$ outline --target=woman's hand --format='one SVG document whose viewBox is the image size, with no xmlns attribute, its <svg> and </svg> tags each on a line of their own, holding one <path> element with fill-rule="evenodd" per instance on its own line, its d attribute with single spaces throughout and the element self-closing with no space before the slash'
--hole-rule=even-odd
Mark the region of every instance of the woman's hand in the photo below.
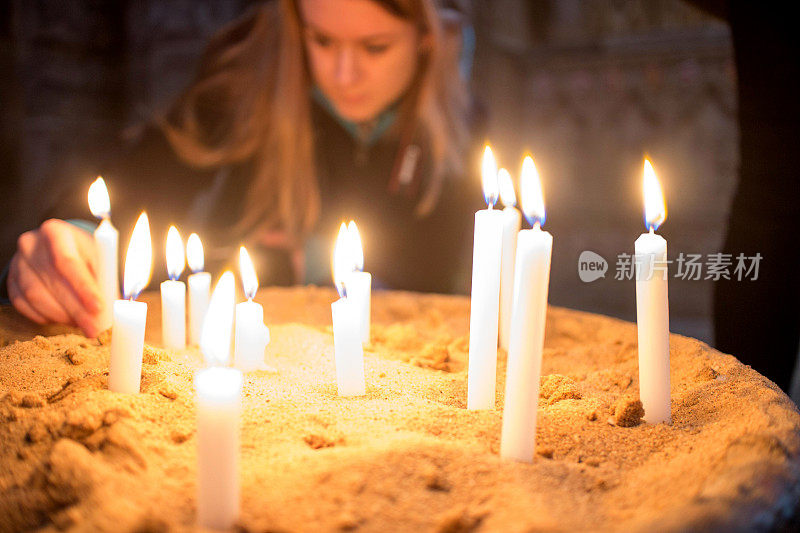
<svg viewBox="0 0 800 533">
<path fill-rule="evenodd" d="M 16 252 L 11 261 L 7 283 L 10 300 L 19 312 L 37 323 L 61 323 L 77 326 L 90 338 L 100 333 L 100 318 L 103 302 L 95 276 L 95 249 L 92 236 L 85 231 L 63 220 L 51 219 L 44 222 L 38 229 L 26 232 L 19 237 Z"/>
</svg>

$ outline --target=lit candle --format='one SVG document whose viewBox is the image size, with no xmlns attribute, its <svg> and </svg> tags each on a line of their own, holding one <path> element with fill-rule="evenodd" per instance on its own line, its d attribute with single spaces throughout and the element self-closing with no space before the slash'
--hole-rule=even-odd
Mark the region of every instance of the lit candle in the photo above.
<svg viewBox="0 0 800 533">
<path fill-rule="evenodd" d="M 140 388 L 142 362 L 147 310 L 147 303 L 134 301 L 149 282 L 152 264 L 152 253 L 149 224 L 146 213 L 142 213 L 135 225 L 127 251 L 124 272 L 124 299 L 115 301 L 113 305 L 113 319 L 108 386 L 110 391 L 128 393 L 138 393 Z"/>
<path fill-rule="evenodd" d="M 521 180 L 522 205 L 526 218 L 532 225 L 532 229 L 520 231 L 517 239 L 513 312 L 511 325 L 501 439 L 500 457 L 525 462 L 532 462 L 534 455 L 540 376 L 546 317 L 548 289 L 553 238 L 550 233 L 540 230 L 545 220 L 544 204 L 539 177 L 532 159 L 529 155 L 524 159 Z"/>
<path fill-rule="evenodd" d="M 195 377 L 197 412 L 197 455 L 198 459 L 197 498 L 198 523 L 202 528 L 225 530 L 233 526 L 239 515 L 240 503 L 239 470 L 240 436 L 240 425 L 243 377 L 238 369 L 224 367 L 228 364 L 232 331 L 235 290 L 235 280 L 231 271 L 226 271 L 218 282 L 211 298 L 201 336 L 200 347 L 209 367 L 198 372 Z"/>
<path fill-rule="evenodd" d="M 503 224 L 503 211 L 492 209 L 498 198 L 497 166 L 491 149 L 487 146 L 484 151 L 482 174 L 483 189 L 488 208 L 475 213 L 472 284 L 471 291 L 467 405 L 468 409 L 493 409 L 495 405 L 495 389 L 498 335 L 500 278 Z"/>
<path fill-rule="evenodd" d="M 192 233 L 189 237 L 187 243 L 187 259 L 189 266 L 193 273 L 188 276 L 189 300 L 189 322 L 190 344 L 199 345 L 203 322 L 209 302 L 211 277 L 210 273 L 204 271 L 204 253 L 202 243 L 197 233 Z"/>
<path fill-rule="evenodd" d="M 258 370 L 273 370 L 264 364 L 264 350 L 269 341 L 269 329 L 263 324 L 263 307 L 254 301 L 258 288 L 258 279 L 252 262 L 246 250 L 242 245 L 239 258 L 240 270 L 244 291 L 247 301 L 237 304 L 235 310 L 235 351 L 234 358 L 235 366 L 243 371 Z"/>
<path fill-rule="evenodd" d="M 644 420 L 649 423 L 671 422 L 670 389 L 669 336 L 668 286 L 666 271 L 667 241 L 654 232 L 666 219 L 666 207 L 661 187 L 650 162 L 645 160 L 643 177 L 645 212 L 645 224 L 649 231 L 641 235 L 635 243 L 636 293 L 638 341 L 640 398 L 645 411 Z"/>
<path fill-rule="evenodd" d="M 359 396 L 365 394 L 365 382 L 361 324 L 359 316 L 359 310 L 349 295 L 349 287 L 345 284 L 346 276 L 352 272 L 353 259 L 352 255 L 352 246 L 347 226 L 342 222 L 336 241 L 333 257 L 333 276 L 335 284 L 341 298 L 331 304 L 334 341 L 334 349 L 338 395 L 343 396 Z"/>
<path fill-rule="evenodd" d="M 512 305 L 514 293 L 514 273 L 517 236 L 521 227 L 521 215 L 516 206 L 516 196 L 511 176 L 505 168 L 501 168 L 498 174 L 498 180 L 500 195 L 500 199 L 504 206 L 503 213 L 503 230 L 501 264 L 499 323 L 499 346 L 508 351 L 509 345 Z"/>
<path fill-rule="evenodd" d="M 101 220 L 93 235 L 95 244 L 97 263 L 97 276 L 98 284 L 104 299 L 101 314 L 101 328 L 106 329 L 112 325 L 112 305 L 119 297 L 118 262 L 118 244 L 119 234 L 110 221 L 110 202 L 108 193 L 103 177 L 98 177 L 91 185 L 88 192 L 88 199 L 90 210 L 95 217 Z"/>
<path fill-rule="evenodd" d="M 185 348 L 186 340 L 186 285 L 179 278 L 185 267 L 185 257 L 183 243 L 176 226 L 169 226 L 166 242 L 166 260 L 169 279 L 161 283 L 162 322 L 162 338 L 164 346 L 169 349 L 178 350 Z"/>
<path fill-rule="evenodd" d="M 362 344 L 368 344 L 370 339 L 371 289 L 372 275 L 363 271 L 364 261 L 363 247 L 359 231 L 355 222 L 351 220 L 347 226 L 353 261 L 353 271 L 345 275 L 344 283 L 347 287 L 347 297 L 352 301 L 358 315 Z"/>
</svg>

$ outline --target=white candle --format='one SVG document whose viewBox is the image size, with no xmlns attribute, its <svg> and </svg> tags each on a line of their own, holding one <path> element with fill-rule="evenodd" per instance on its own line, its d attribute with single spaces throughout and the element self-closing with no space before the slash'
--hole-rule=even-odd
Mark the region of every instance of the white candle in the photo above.
<svg viewBox="0 0 800 533">
<path fill-rule="evenodd" d="M 512 308 L 514 293 L 514 276 L 517 236 L 521 227 L 521 214 L 516 207 L 516 195 L 511 177 L 507 169 L 501 168 L 498 174 L 498 180 L 501 200 L 504 205 L 503 214 L 503 230 L 501 264 L 499 323 L 499 344 L 502 349 L 509 350 L 509 344 Z"/>
<path fill-rule="evenodd" d="M 149 281 L 152 259 L 152 252 L 150 239 L 149 222 L 146 214 L 142 213 L 137 221 L 127 250 L 124 277 L 124 293 L 126 300 L 119 300 L 114 303 L 109 375 L 108 382 L 109 390 L 116 392 L 139 393 L 140 385 L 147 307 L 146 303 L 134 301 L 139 293 L 145 288 Z"/>
<path fill-rule="evenodd" d="M 364 260 L 363 247 L 359 231 L 354 220 L 347 224 L 352 256 L 354 261 L 353 271 L 345 276 L 344 282 L 347 288 L 347 296 L 353 303 L 359 324 L 362 344 L 368 344 L 370 340 L 371 314 L 371 287 L 372 275 L 368 272 L 363 272 Z"/>
<path fill-rule="evenodd" d="M 269 340 L 269 330 L 263 323 L 263 306 L 253 301 L 258 289 L 258 281 L 254 267 L 245 247 L 240 247 L 240 271 L 245 295 L 248 300 L 236 305 L 235 314 L 235 352 L 234 359 L 236 367 L 244 371 L 257 370 L 273 370 L 264 364 L 264 352 Z"/>
<path fill-rule="evenodd" d="M 188 276 L 189 298 L 189 336 L 191 345 L 199 345 L 203 322 L 209 302 L 210 294 L 211 274 L 203 271 L 204 267 L 204 254 L 202 244 L 199 237 L 196 233 L 192 233 L 187 241 L 187 259 L 189 266 L 193 273 Z"/>
<path fill-rule="evenodd" d="M 167 237 L 166 246 L 166 258 L 168 274 L 170 279 L 161 283 L 162 323 L 162 338 L 164 346 L 169 349 L 178 350 L 185 348 L 186 340 L 186 285 L 178 279 L 185 267 L 185 258 L 183 244 L 179 233 L 175 226 L 170 226 Z"/>
<path fill-rule="evenodd" d="M 666 209 L 660 185 L 649 161 L 645 159 L 644 172 L 645 217 L 649 232 L 641 235 L 635 242 L 636 288 L 640 399 L 645 411 L 644 420 L 649 423 L 671 422 L 670 389 L 669 336 L 668 287 L 666 271 L 667 241 L 654 232 L 666 218 Z"/>
<path fill-rule="evenodd" d="M 495 390 L 498 335 L 500 272 L 501 262 L 503 219 L 502 211 L 493 209 L 498 196 L 497 185 L 497 168 L 491 149 L 487 146 L 484 153 L 483 170 L 482 174 L 484 193 L 489 208 L 476 212 L 475 219 L 472 281 L 470 311 L 470 326 L 467 404 L 468 409 L 493 409 L 495 405 Z"/>
<path fill-rule="evenodd" d="M 221 367 L 228 362 L 232 329 L 235 282 L 232 272 L 227 271 L 222 276 L 213 293 L 201 336 L 200 347 L 210 367 L 198 372 L 195 378 L 197 409 L 197 455 L 198 459 L 197 498 L 198 524 L 204 528 L 225 530 L 232 527 L 239 516 L 240 504 L 239 469 L 240 427 L 243 377 L 239 370 Z"/>
<path fill-rule="evenodd" d="M 342 222 L 337 239 L 333 256 L 333 273 L 334 281 L 341 298 L 331 304 L 334 344 L 334 350 L 338 395 L 343 396 L 359 396 L 365 394 L 365 386 L 364 363 L 362 341 L 362 323 L 359 316 L 359 310 L 354 302 L 349 298 L 348 288 L 344 283 L 344 275 L 352 272 L 353 257 L 348 255 L 352 253 L 352 246 L 350 246 L 347 226 Z"/>
<path fill-rule="evenodd" d="M 546 317 L 548 289 L 553 238 L 549 233 L 539 228 L 544 222 L 544 207 L 538 175 L 530 157 L 526 157 L 523 166 L 521 185 L 526 218 L 533 223 L 533 229 L 521 231 L 517 239 L 514 301 L 507 369 L 500 452 L 501 457 L 524 462 L 532 462 L 534 456 L 540 376 Z"/>
<path fill-rule="evenodd" d="M 200 342 L 200 348 L 210 366 L 229 366 L 229 359 L 233 328 L 235 299 L 235 279 L 233 273 L 229 271 L 225 271 L 218 282 L 211 298 L 204 322 Z"/>
<path fill-rule="evenodd" d="M 133 300 L 118 300 L 113 303 L 113 323 L 108 387 L 112 392 L 135 393 L 140 392 L 140 387 L 147 309 L 147 303 Z"/>
<path fill-rule="evenodd" d="M 119 297 L 118 262 L 118 244 L 119 234 L 110 221 L 110 202 L 108 193 L 103 177 L 98 177 L 89 188 L 88 198 L 90 209 L 93 215 L 102 220 L 93 235 L 95 245 L 97 264 L 97 278 L 99 287 L 104 300 L 101 315 L 101 328 L 106 329 L 112 325 L 112 305 Z"/>
</svg>

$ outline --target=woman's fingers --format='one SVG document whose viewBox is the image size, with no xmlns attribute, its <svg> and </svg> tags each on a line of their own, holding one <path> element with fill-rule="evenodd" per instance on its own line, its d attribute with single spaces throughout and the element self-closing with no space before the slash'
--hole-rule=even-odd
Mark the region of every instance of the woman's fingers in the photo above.
<svg viewBox="0 0 800 533">
<path fill-rule="evenodd" d="M 94 337 L 100 333 L 100 317 L 95 313 L 90 313 L 83 305 L 70 286 L 61 278 L 54 278 L 49 280 L 48 287 L 50 292 L 66 311 L 69 315 L 73 323 L 83 330 L 84 334 L 88 337 Z"/>
<path fill-rule="evenodd" d="M 93 250 L 89 251 L 88 248 L 93 247 L 91 240 L 85 232 L 64 221 L 56 219 L 51 219 L 42 224 L 41 231 L 44 236 L 51 262 L 57 274 L 65 280 L 67 284 L 77 296 L 80 302 L 90 313 L 95 314 L 101 310 L 102 300 L 96 279 L 92 273 L 92 264 Z"/>
<path fill-rule="evenodd" d="M 20 254 L 16 254 L 12 260 L 9 275 L 9 285 L 13 285 L 20 299 L 38 315 L 42 317 L 48 322 L 72 324 L 73 322 L 70 316 L 49 291 L 46 285 Z"/>
<path fill-rule="evenodd" d="M 68 317 L 65 322 L 79 326 L 87 336 L 96 336 L 100 329 L 98 312 L 101 306 L 101 300 L 96 289 L 96 282 L 79 250 L 87 245 L 81 230 L 59 220 L 51 220 L 44 223 L 40 229 L 25 233 L 18 239 L 18 254 L 42 282 L 46 290 L 66 313 Z M 37 312 L 42 315 L 42 309 L 28 299 L 27 303 Z"/>
<path fill-rule="evenodd" d="M 18 266 L 15 266 L 15 261 L 17 257 L 16 255 L 12 261 L 7 280 L 7 286 L 9 297 L 13 305 L 22 315 L 35 322 L 41 324 L 48 322 L 47 319 L 33 308 L 26 298 L 23 291 L 20 287 L 18 281 Z"/>
</svg>

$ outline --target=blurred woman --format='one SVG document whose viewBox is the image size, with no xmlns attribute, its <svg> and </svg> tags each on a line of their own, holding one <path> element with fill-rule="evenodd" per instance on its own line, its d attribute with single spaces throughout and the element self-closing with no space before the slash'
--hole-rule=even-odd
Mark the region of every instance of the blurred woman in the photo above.
<svg viewBox="0 0 800 533">
<path fill-rule="evenodd" d="M 330 250 L 340 221 L 355 219 L 364 241 L 367 267 L 378 285 L 398 289 L 445 292 L 467 290 L 471 215 L 482 199 L 475 179 L 467 179 L 465 169 L 479 167 L 471 158 L 476 119 L 466 82 L 471 45 L 468 8 L 464 3 L 429 0 L 283 0 L 262 5 L 212 38 L 194 81 L 167 112 L 147 124 L 128 155 L 108 167 L 105 175 L 112 193 L 113 220 L 122 233 L 121 253 L 138 212 L 146 210 L 152 221 L 155 277 L 164 277 L 165 267 L 159 256 L 169 224 L 176 224 L 185 237 L 195 231 L 203 238 L 211 271 L 233 261 L 237 247 L 244 243 L 255 257 L 263 284 L 329 283 Z M 86 216 L 85 184 L 53 209 L 53 218 L 20 237 L 6 283 L 10 300 L 21 313 L 36 321 L 75 324 L 90 336 L 96 335 L 102 304 L 95 278 L 91 234 L 65 218 Z"/>
</svg>

